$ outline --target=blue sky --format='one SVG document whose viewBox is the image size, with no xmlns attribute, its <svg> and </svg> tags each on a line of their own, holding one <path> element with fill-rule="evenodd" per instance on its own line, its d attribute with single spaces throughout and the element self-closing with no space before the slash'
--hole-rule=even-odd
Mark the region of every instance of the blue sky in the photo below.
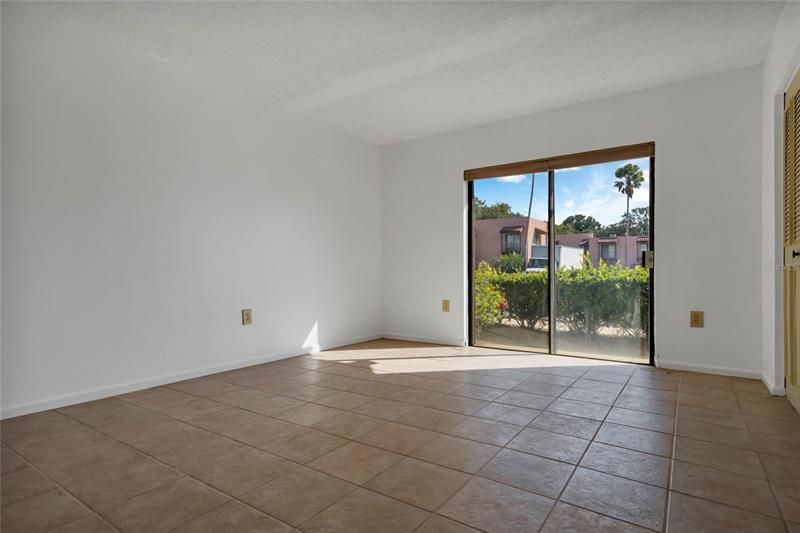
<svg viewBox="0 0 800 533">
<path fill-rule="evenodd" d="M 647 206 L 649 201 L 649 158 L 570 168 L 556 171 L 555 176 L 555 215 L 556 223 L 561 223 L 568 215 L 581 214 L 592 216 L 604 225 L 618 222 L 625 212 L 626 204 L 626 196 L 614 189 L 615 169 L 630 162 L 639 165 L 645 176 L 645 181 L 641 188 L 635 192 L 631 202 L 631 208 Z M 474 185 L 475 196 L 484 200 L 490 205 L 499 202 L 509 203 L 513 210 L 522 214 L 527 214 L 530 195 L 532 174 L 477 180 Z M 536 173 L 535 178 L 534 197 L 532 213 L 533 217 L 543 220 L 547 219 L 547 173 Z"/>
</svg>

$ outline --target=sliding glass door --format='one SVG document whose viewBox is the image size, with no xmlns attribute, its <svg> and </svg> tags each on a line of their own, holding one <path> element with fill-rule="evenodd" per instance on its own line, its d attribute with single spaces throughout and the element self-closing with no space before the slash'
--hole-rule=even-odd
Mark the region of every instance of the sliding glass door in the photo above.
<svg viewBox="0 0 800 533">
<path fill-rule="evenodd" d="M 472 263 L 474 304 L 473 311 L 474 343 L 483 346 L 548 352 L 550 348 L 548 245 L 549 209 L 549 182 L 547 172 L 504 176 L 480 180 L 473 184 L 472 217 Z"/>
<path fill-rule="evenodd" d="M 473 345 L 648 363 L 652 352 L 652 218 L 654 148 L 650 145 L 608 150 L 607 154 L 578 155 L 473 170 L 477 177 L 469 181 L 470 225 L 471 336 Z"/>
</svg>

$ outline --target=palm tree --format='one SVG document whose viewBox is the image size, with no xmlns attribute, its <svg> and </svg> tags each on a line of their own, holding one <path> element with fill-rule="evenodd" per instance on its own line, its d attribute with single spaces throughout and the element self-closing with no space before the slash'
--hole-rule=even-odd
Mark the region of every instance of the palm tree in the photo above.
<svg viewBox="0 0 800 533">
<path fill-rule="evenodd" d="M 626 195 L 626 217 L 625 250 L 625 262 L 627 267 L 628 261 L 628 241 L 630 225 L 630 202 L 635 190 L 640 188 L 644 181 L 643 173 L 640 167 L 635 164 L 629 163 L 618 168 L 615 173 L 617 179 L 613 186 L 621 193 Z"/>
</svg>

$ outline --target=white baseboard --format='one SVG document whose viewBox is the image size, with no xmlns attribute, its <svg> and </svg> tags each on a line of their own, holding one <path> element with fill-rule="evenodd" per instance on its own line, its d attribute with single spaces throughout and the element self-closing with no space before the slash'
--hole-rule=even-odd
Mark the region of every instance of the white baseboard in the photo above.
<svg viewBox="0 0 800 533">
<path fill-rule="evenodd" d="M 385 332 L 380 336 L 386 339 L 410 341 L 413 342 L 419 342 L 452 346 L 465 346 L 466 342 L 462 339 L 450 339 L 439 337 L 430 337 L 411 335 L 393 332 Z"/>
<path fill-rule="evenodd" d="M 784 386 L 777 386 L 771 381 L 767 375 L 762 375 L 761 379 L 771 394 L 778 396 L 785 396 L 786 392 Z"/>
<path fill-rule="evenodd" d="M 38 412 L 105 398 L 189 379 L 284 359 L 371 340 L 382 338 L 381 334 L 371 334 L 330 342 L 310 350 L 306 348 L 296 350 L 270 353 L 226 363 L 195 369 L 152 377 L 139 380 L 52 397 L 25 403 L 3 406 L 0 415 L 0 419 L 4 419 Z"/>
<path fill-rule="evenodd" d="M 660 359 L 656 362 L 658 367 L 668 369 L 690 371 L 709 374 L 756 379 L 761 380 L 763 376 L 760 371 L 749 370 L 745 369 L 690 363 Z"/>
</svg>

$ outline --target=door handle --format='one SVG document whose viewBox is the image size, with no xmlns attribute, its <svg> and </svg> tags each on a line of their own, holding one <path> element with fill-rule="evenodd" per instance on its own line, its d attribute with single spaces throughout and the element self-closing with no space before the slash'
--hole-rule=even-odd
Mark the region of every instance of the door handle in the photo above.
<svg viewBox="0 0 800 533">
<path fill-rule="evenodd" d="M 797 250 L 793 250 L 792 253 L 792 258 L 794 258 L 800 256 L 800 251 Z"/>
</svg>

